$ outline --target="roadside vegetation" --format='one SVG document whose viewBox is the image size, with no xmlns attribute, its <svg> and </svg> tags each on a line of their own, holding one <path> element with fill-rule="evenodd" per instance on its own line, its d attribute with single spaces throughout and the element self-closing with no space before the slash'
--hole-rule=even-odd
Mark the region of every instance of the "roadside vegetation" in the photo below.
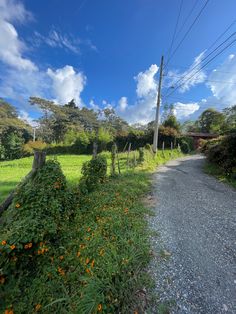
<svg viewBox="0 0 236 314">
<path fill-rule="evenodd" d="M 20 187 L 12 205 L 2 216 L 2 227 L 0 233 L 0 245 L 1 249 L 0 264 L 1 274 L 0 311 L 10 313 L 31 313 L 35 312 L 50 313 L 141 313 L 143 304 L 140 300 L 139 291 L 149 285 L 150 280 L 144 271 L 150 259 L 149 233 L 145 217 L 150 212 L 142 204 L 141 199 L 150 186 L 150 173 L 156 166 L 182 154 L 179 150 L 167 150 L 154 156 L 150 149 L 140 150 L 136 167 L 123 168 L 122 174 L 108 175 L 105 153 L 88 162 L 83 167 L 81 180 L 76 188 L 71 189 L 57 161 L 49 160 L 33 179 Z"/>
<path fill-rule="evenodd" d="M 230 184 L 231 186 L 236 187 L 236 134 L 232 133 L 233 134 L 226 135 L 213 140 L 207 141 L 203 141 L 201 147 L 201 151 L 205 154 L 207 158 L 207 162 L 205 166 L 205 171 L 210 174 L 216 176 L 219 180 Z"/>
</svg>

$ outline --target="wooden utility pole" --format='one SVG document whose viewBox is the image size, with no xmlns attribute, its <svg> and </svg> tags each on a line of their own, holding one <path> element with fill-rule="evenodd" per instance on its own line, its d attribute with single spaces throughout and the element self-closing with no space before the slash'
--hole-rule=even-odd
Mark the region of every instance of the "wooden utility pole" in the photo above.
<svg viewBox="0 0 236 314">
<path fill-rule="evenodd" d="M 162 55 L 161 60 L 160 70 L 159 83 L 158 90 L 157 101 L 156 116 L 155 121 L 154 132 L 153 145 L 153 149 L 154 153 L 156 153 L 158 148 L 158 137 L 159 119 L 160 106 L 161 96 L 161 86 L 162 82 L 163 68 L 164 58 Z"/>
</svg>

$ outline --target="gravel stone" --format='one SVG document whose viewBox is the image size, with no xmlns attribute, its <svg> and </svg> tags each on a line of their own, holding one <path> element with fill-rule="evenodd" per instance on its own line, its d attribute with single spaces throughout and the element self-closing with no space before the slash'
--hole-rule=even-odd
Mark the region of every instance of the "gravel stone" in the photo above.
<svg viewBox="0 0 236 314">
<path fill-rule="evenodd" d="M 200 155 L 186 157 L 172 161 L 158 169 L 154 176 L 153 195 L 155 205 L 154 212 L 155 216 L 149 218 L 150 227 L 158 236 L 152 236 L 151 240 L 154 257 L 148 270 L 155 281 L 155 291 L 158 303 L 172 302 L 170 313 L 176 314 L 193 313 L 203 314 L 236 313 L 236 191 L 230 187 L 203 173 L 202 169 L 204 162 L 204 157 Z M 156 307 L 151 313 L 157 313 Z M 165 252 L 171 253 L 166 255 Z"/>
</svg>

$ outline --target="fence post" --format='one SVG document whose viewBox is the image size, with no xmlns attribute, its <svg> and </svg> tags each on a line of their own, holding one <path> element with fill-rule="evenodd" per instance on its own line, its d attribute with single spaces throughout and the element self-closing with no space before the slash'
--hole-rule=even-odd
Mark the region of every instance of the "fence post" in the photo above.
<svg viewBox="0 0 236 314">
<path fill-rule="evenodd" d="M 97 154 L 97 152 L 98 146 L 96 142 L 94 140 L 93 145 L 93 158 L 96 158 Z"/>
<path fill-rule="evenodd" d="M 119 155 L 117 146 L 115 143 L 116 151 L 116 155 L 117 159 L 118 171 L 120 175 L 121 172 L 119 159 Z"/>
<path fill-rule="evenodd" d="M 162 152 L 164 158 L 164 152 L 165 146 L 165 142 L 163 140 L 162 145 Z"/>
<path fill-rule="evenodd" d="M 172 156 L 173 144 L 172 140 L 171 143 L 171 158 Z"/>
<path fill-rule="evenodd" d="M 45 163 L 46 159 L 46 152 L 40 151 L 35 151 L 34 154 L 34 158 L 32 166 L 32 169 L 22 182 L 20 182 L 17 186 L 8 196 L 0 205 L 0 214 L 8 208 L 11 204 L 15 196 L 17 189 L 20 185 L 24 184 L 41 168 L 42 168 Z"/>
<path fill-rule="evenodd" d="M 115 171 L 116 171 L 115 167 L 116 159 L 116 146 L 117 145 L 113 144 L 111 150 L 111 175 L 115 175 Z"/>
<path fill-rule="evenodd" d="M 131 148 L 131 143 L 129 143 L 127 155 L 127 168 L 129 168 L 129 156 Z"/>
</svg>

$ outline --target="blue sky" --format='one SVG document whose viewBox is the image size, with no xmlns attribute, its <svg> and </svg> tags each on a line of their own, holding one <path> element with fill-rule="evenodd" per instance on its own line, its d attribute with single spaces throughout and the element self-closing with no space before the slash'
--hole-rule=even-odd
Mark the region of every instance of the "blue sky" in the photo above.
<svg viewBox="0 0 236 314">
<path fill-rule="evenodd" d="M 157 84 L 159 73 L 158 69 L 162 53 L 167 62 L 168 53 L 182 0 L 131 0 L 127 1 L 103 0 L 43 0 L 39 1 L 25 0 L 0 0 L 0 96 L 18 107 L 21 117 L 29 120 L 37 116 L 39 112 L 28 105 L 28 97 L 35 96 L 51 99 L 62 104 L 74 97 L 79 105 L 94 108 L 113 106 L 120 115 L 131 123 L 145 123 L 154 119 Z M 166 95 L 173 91 L 169 86 L 177 86 L 178 77 L 186 75 L 184 84 L 167 99 L 163 98 L 163 102 L 174 103 L 176 115 L 180 120 L 195 119 L 206 107 L 214 107 L 221 110 L 225 107 L 236 103 L 236 43 L 219 56 L 201 71 L 205 56 L 236 30 L 236 22 L 211 50 L 206 50 L 215 40 L 236 18 L 236 0 L 210 0 L 197 21 L 165 69 L 162 95 Z M 172 51 L 178 44 L 204 4 L 207 0 L 183 0 L 177 32 Z M 193 6 L 194 10 L 180 33 L 178 32 Z M 191 67 L 200 71 L 191 79 Z"/>
</svg>

